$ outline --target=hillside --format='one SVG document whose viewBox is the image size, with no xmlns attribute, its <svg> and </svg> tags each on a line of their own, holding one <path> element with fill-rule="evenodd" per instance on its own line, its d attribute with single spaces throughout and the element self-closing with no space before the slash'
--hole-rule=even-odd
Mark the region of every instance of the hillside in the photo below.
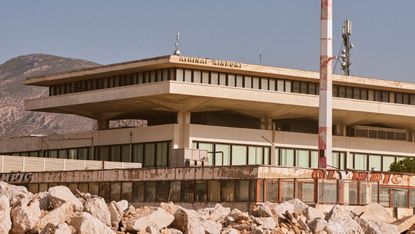
<svg viewBox="0 0 415 234">
<path fill-rule="evenodd" d="M 33 134 L 69 133 L 92 128 L 93 122 L 89 119 L 76 116 L 68 115 L 24 111 L 23 100 L 28 99 L 36 98 L 48 95 L 48 88 L 25 86 L 21 84 L 26 78 L 88 67 L 97 66 L 98 64 L 85 60 L 68 58 L 42 54 L 31 54 L 13 58 L 0 65 L 0 137 L 5 138 Z"/>
</svg>

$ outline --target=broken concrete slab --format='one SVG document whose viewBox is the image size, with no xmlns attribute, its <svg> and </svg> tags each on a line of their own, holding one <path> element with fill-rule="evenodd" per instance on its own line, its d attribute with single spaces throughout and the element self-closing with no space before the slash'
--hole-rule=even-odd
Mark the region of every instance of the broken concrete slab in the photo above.
<svg viewBox="0 0 415 234">
<path fill-rule="evenodd" d="M 252 208 L 251 212 L 254 216 L 259 217 L 270 217 L 272 216 L 272 212 L 270 208 L 266 204 L 262 203 L 258 203 Z"/>
<path fill-rule="evenodd" d="M 356 217 L 355 219 L 365 233 L 378 234 L 382 234 L 386 233 L 391 234 L 399 234 L 398 226 L 396 225 L 385 223 L 378 221 L 370 219 Z"/>
<path fill-rule="evenodd" d="M 353 213 L 360 216 L 360 218 L 362 218 L 379 221 L 379 222 L 390 223 L 394 222 L 395 220 L 392 216 L 386 209 L 386 208 L 381 205 L 377 203 L 372 203 L 367 205 L 359 207 L 358 207 L 352 210 Z"/>
<path fill-rule="evenodd" d="M 85 197 L 84 207 L 84 211 L 89 213 L 96 217 L 98 219 L 103 223 L 108 226 L 111 226 L 111 215 L 106 203 L 104 199 L 96 196 L 92 196 L 88 197 Z"/>
<path fill-rule="evenodd" d="M 117 230 L 120 222 L 122 219 L 123 213 L 121 213 L 119 209 L 118 209 L 115 201 L 113 201 L 109 203 L 108 206 L 107 206 L 110 213 L 111 226 L 112 226 L 114 230 Z"/>
<path fill-rule="evenodd" d="M 364 233 L 362 229 L 358 223 L 351 217 L 349 212 L 346 211 L 338 205 L 335 205 L 327 215 L 326 219 L 328 223 L 326 230 L 329 233 Z"/>
<path fill-rule="evenodd" d="M 71 202 L 66 202 L 59 207 L 49 212 L 45 215 L 41 217 L 36 225 L 36 228 L 39 232 L 44 229 L 45 226 L 49 224 L 57 225 L 70 221 L 73 216 L 75 215 L 74 206 Z"/>
<path fill-rule="evenodd" d="M 174 216 L 163 209 L 161 208 L 157 208 L 157 209 L 146 212 L 146 215 L 141 215 L 138 211 L 135 216 L 131 217 L 127 220 L 123 219 L 122 224 L 126 231 L 130 231 L 134 232 L 145 231 L 149 227 L 155 228 L 158 231 L 166 227 L 172 223 L 174 219 Z"/>
<path fill-rule="evenodd" d="M 73 226 L 75 229 L 77 233 L 88 234 L 112 234 L 116 233 L 96 218 L 90 214 L 86 212 L 82 212 L 72 217 L 72 218 L 70 222 L 71 226 Z"/>
<path fill-rule="evenodd" d="M 13 207 L 15 203 L 22 199 L 31 197 L 32 195 L 31 193 L 27 191 L 26 187 L 22 186 L 17 186 L 6 183 L 2 181 L 0 181 L 0 195 L 4 195 L 5 196 L 9 199 L 10 205 L 12 207 Z"/>
<path fill-rule="evenodd" d="M 303 215 L 307 218 L 305 219 L 312 221 L 318 218 L 322 219 L 326 218 L 325 217 L 324 213 L 320 210 L 309 206 L 303 211 Z"/>
<path fill-rule="evenodd" d="M 12 224 L 12 228 L 11 233 L 25 233 L 30 231 L 34 229 L 41 215 L 41 211 L 39 207 L 39 201 L 35 200 L 27 202 L 27 199 L 23 199 L 16 203 L 15 207 L 11 210 Z"/>
<path fill-rule="evenodd" d="M 415 225 L 415 215 L 410 216 L 404 217 L 400 219 L 393 222 L 392 224 L 397 225 L 399 233 L 401 233 L 408 230 L 414 225 Z"/>
<path fill-rule="evenodd" d="M 56 186 L 48 189 L 49 197 L 49 199 L 54 209 L 60 206 L 64 203 L 69 201 L 74 205 L 76 210 L 81 211 L 83 210 L 83 206 L 82 204 L 75 196 L 70 190 L 70 189 L 64 186 Z"/>
</svg>

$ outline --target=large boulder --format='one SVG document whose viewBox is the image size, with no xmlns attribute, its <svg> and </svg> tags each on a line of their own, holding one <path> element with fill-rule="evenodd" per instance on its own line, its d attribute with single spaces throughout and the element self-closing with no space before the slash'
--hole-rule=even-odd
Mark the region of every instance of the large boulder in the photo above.
<svg viewBox="0 0 415 234">
<path fill-rule="evenodd" d="M 9 233 L 10 230 L 12 226 L 12 223 L 10 213 L 11 210 L 9 204 L 9 198 L 3 195 L 0 195 L 0 233 Z"/>
<path fill-rule="evenodd" d="M 267 205 L 263 203 L 258 203 L 252 208 L 251 212 L 254 216 L 259 217 L 270 217 L 272 216 L 272 212 L 268 205 Z"/>
<path fill-rule="evenodd" d="M 27 191 L 26 187 L 22 186 L 17 186 L 6 183 L 2 181 L 0 181 L 0 195 L 6 196 L 9 200 L 11 208 L 12 207 L 13 207 L 15 203 L 25 198 L 30 198 L 32 194 L 31 193 Z"/>
<path fill-rule="evenodd" d="M 308 206 L 300 200 L 296 198 L 285 201 L 277 205 L 273 205 L 275 206 L 271 207 L 271 210 L 275 216 L 280 217 L 284 217 L 284 213 L 285 215 L 287 211 L 292 214 L 294 213 L 299 215 L 300 214 L 304 213 L 303 212 Z"/>
<path fill-rule="evenodd" d="M 72 217 L 72 218 L 70 222 L 71 226 L 73 226 L 75 229 L 77 233 L 88 234 L 114 234 L 116 233 L 96 218 L 90 214 L 86 212 L 82 212 Z"/>
<path fill-rule="evenodd" d="M 62 223 L 69 222 L 74 215 L 75 215 L 74 206 L 71 202 L 66 202 L 57 208 L 49 212 L 45 215 L 41 217 L 36 225 L 36 229 L 40 232 L 42 230 L 47 226 L 45 225 L 51 224 L 56 226 Z"/>
<path fill-rule="evenodd" d="M 395 220 L 392 216 L 386 209 L 386 208 L 381 205 L 377 203 L 370 203 L 370 204 L 363 206 L 358 207 L 352 210 L 352 212 L 362 218 L 369 220 L 373 220 L 385 223 L 391 223 L 395 221 Z"/>
<path fill-rule="evenodd" d="M 237 223 L 241 223 L 241 222 L 250 220 L 250 218 L 247 212 L 243 212 L 235 208 L 235 209 L 232 210 L 225 219 L 228 223 L 234 222 Z"/>
<path fill-rule="evenodd" d="M 39 208 L 44 211 L 50 210 L 52 207 L 49 200 L 49 196 L 48 192 L 40 192 L 38 193 L 33 195 L 32 200 L 38 200 L 39 202 Z"/>
<path fill-rule="evenodd" d="M 146 231 L 147 229 L 151 230 L 155 229 L 158 233 L 162 228 L 166 227 L 172 223 L 174 219 L 174 216 L 161 208 L 154 209 L 146 209 L 149 211 L 143 212 L 138 212 L 132 213 L 129 212 L 125 215 L 131 217 L 124 217 L 122 223 L 122 224 L 126 231 L 135 232 Z"/>
<path fill-rule="evenodd" d="M 49 197 L 49 199 L 52 204 L 53 208 L 56 208 L 69 201 L 70 202 L 74 205 L 76 210 L 81 211 L 83 210 L 83 206 L 82 204 L 75 196 L 70 190 L 70 189 L 64 186 L 56 186 L 48 189 Z"/>
<path fill-rule="evenodd" d="M 359 233 L 363 234 L 364 233 L 362 229 L 358 223 L 350 216 L 350 213 L 341 208 L 339 205 L 335 205 L 327 215 L 326 219 L 328 223 L 326 230 L 329 233 L 345 234 L 348 233 Z"/>
<path fill-rule="evenodd" d="M 303 215 L 305 216 L 307 220 L 312 221 L 318 218 L 322 219 L 326 218 L 325 217 L 324 213 L 320 210 L 309 206 L 303 211 Z"/>
<path fill-rule="evenodd" d="M 320 218 L 316 218 L 308 224 L 310 230 L 314 233 L 318 233 L 324 231 L 328 224 L 329 223 L 325 220 Z"/>
<path fill-rule="evenodd" d="M 30 231 L 34 229 L 41 215 L 41 211 L 39 207 L 39 200 L 28 201 L 28 199 L 24 199 L 19 201 L 11 211 L 12 223 L 12 228 L 11 233 L 25 233 Z"/>
<path fill-rule="evenodd" d="M 391 224 L 385 223 L 378 221 L 370 219 L 356 217 L 356 222 L 360 225 L 364 232 L 364 233 L 379 234 L 385 234 L 383 233 L 392 234 L 397 234 L 401 233 L 398 230 L 398 226 Z"/>
<path fill-rule="evenodd" d="M 207 234 L 220 233 L 221 229 L 222 229 L 222 225 L 213 221 L 204 219 L 199 213 L 193 210 L 189 210 L 181 207 L 176 210 L 174 216 L 174 220 L 170 226 L 179 230 L 186 234 L 188 233 L 201 234 Z"/>
<path fill-rule="evenodd" d="M 111 226 L 112 226 L 114 230 L 117 230 L 120 222 L 121 221 L 123 216 L 123 212 L 118 209 L 117 207 L 117 203 L 114 201 L 112 201 L 112 202 L 108 204 L 108 209 L 110 213 Z"/>
<path fill-rule="evenodd" d="M 224 207 L 220 204 L 216 204 L 215 207 L 211 208 L 206 208 L 198 210 L 198 213 L 202 215 L 206 219 L 220 223 L 223 221 L 226 216 L 230 213 L 231 209 L 227 207 Z"/>
<path fill-rule="evenodd" d="M 89 213 L 96 217 L 98 219 L 104 224 L 108 226 L 111 226 L 111 217 L 110 212 L 104 199 L 96 196 L 90 196 L 92 197 L 87 197 L 85 198 L 84 207 L 84 211 Z"/>
</svg>

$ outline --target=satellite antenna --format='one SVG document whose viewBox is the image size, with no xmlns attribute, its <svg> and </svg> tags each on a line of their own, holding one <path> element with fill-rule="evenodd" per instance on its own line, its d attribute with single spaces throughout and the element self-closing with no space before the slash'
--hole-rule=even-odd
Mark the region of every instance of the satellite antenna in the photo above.
<svg viewBox="0 0 415 234">
<path fill-rule="evenodd" d="M 175 49 L 175 50 L 173 54 L 176 55 L 181 55 L 181 53 L 179 49 L 180 36 L 180 32 L 177 32 L 176 36 Z"/>
</svg>

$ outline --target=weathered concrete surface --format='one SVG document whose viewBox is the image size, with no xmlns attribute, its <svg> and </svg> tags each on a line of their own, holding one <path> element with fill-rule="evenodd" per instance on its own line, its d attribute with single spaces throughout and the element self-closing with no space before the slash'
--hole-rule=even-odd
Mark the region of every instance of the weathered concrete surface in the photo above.
<svg viewBox="0 0 415 234">
<path fill-rule="evenodd" d="M 41 211 L 39 207 L 39 200 L 28 201 L 28 199 L 24 199 L 16 202 L 16 206 L 11 210 L 12 224 L 12 228 L 11 233 L 25 233 L 30 231 L 34 229 L 41 215 Z"/>
<path fill-rule="evenodd" d="M 393 224 L 397 225 L 399 233 L 401 233 L 408 230 L 414 225 L 415 225 L 415 215 L 411 215 L 413 216 L 408 216 L 398 220 L 392 223 Z"/>
<path fill-rule="evenodd" d="M 345 233 L 343 234 L 350 233 L 359 233 L 363 234 L 364 233 L 362 229 L 358 223 L 350 216 L 349 212 L 348 212 L 343 209 L 338 205 L 335 205 L 332 209 L 327 215 L 326 219 L 328 222 L 328 224 L 325 230 L 329 233 L 339 233 L 337 234 Z"/>
<path fill-rule="evenodd" d="M 174 219 L 174 216 L 161 208 L 156 208 L 158 209 L 153 209 L 145 211 L 139 211 L 135 210 L 134 212 L 127 212 L 123 219 L 122 224 L 126 231 L 130 231 L 134 232 L 139 231 L 146 231 L 147 228 L 152 228 L 158 232 L 172 223 Z"/>
<path fill-rule="evenodd" d="M 10 212 L 11 211 L 9 202 L 9 198 L 3 195 L 0 195 L 0 233 L 9 233 L 10 230 L 12 226 L 12 224 Z"/>
<path fill-rule="evenodd" d="M 111 226 L 111 215 L 106 203 L 104 199 L 96 196 L 92 196 L 90 197 L 86 197 L 84 203 L 84 211 L 89 213 L 96 217 L 99 220 L 104 224 L 108 226 Z"/>
<path fill-rule="evenodd" d="M 82 204 L 67 187 L 63 186 L 56 186 L 48 189 L 49 197 L 49 199 L 52 204 L 53 208 L 56 208 L 60 206 L 64 203 L 68 201 L 69 201 L 75 206 L 76 210 L 82 211 L 83 210 L 83 206 Z"/>
<path fill-rule="evenodd" d="M 43 230 L 46 225 L 50 224 L 57 225 L 67 222 L 75 215 L 74 206 L 71 202 L 66 202 L 57 208 L 56 208 L 40 218 L 36 226 L 36 229 L 40 231 Z"/>
<path fill-rule="evenodd" d="M 372 203 L 365 206 L 358 207 L 352 210 L 353 213 L 360 216 L 362 218 L 379 221 L 379 222 L 390 223 L 394 222 L 395 220 L 385 208 L 381 205 L 377 203 Z"/>
<path fill-rule="evenodd" d="M 357 217 L 356 220 L 364 232 L 364 233 L 379 234 L 386 234 L 384 233 L 391 234 L 397 234 L 401 233 L 398 230 L 398 226 L 393 224 L 382 223 L 382 222 L 370 219 L 362 218 Z"/>
<path fill-rule="evenodd" d="M 116 233 L 104 224 L 102 223 L 96 218 L 90 214 L 86 212 L 81 212 L 83 213 L 78 214 L 72 218 L 70 222 L 71 226 L 73 226 L 77 232 L 77 233 L 88 234 L 112 234 Z"/>
<path fill-rule="evenodd" d="M 22 200 L 20 199 L 31 197 L 32 193 L 28 192 L 26 188 L 22 186 L 17 186 L 6 183 L 2 181 L 0 181 L 0 195 L 6 196 L 9 200 L 11 206 L 13 206 L 16 202 Z"/>
</svg>

